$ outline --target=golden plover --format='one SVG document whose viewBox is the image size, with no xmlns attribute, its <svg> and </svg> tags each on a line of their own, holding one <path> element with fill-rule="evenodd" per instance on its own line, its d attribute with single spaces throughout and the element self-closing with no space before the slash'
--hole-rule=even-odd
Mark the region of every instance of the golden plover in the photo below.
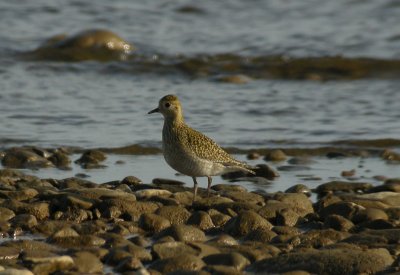
<svg viewBox="0 0 400 275">
<path fill-rule="evenodd" d="M 192 177 L 194 183 L 193 198 L 193 202 L 196 198 L 198 183 L 195 177 L 208 177 L 208 183 L 207 194 L 209 195 L 212 180 L 211 176 L 220 175 L 225 173 L 239 170 L 255 174 L 248 165 L 235 159 L 226 152 L 212 140 L 203 134 L 191 128 L 185 123 L 181 104 L 176 95 L 166 95 L 159 100 L 158 107 L 148 113 L 149 114 L 160 112 L 164 117 L 164 124 L 162 134 L 162 144 L 164 157 L 167 163 L 174 169 L 180 173 Z"/>
</svg>

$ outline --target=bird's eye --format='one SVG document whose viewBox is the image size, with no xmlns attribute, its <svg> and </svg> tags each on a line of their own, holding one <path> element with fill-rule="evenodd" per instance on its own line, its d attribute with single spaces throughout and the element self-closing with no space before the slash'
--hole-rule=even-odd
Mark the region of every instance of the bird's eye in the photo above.
<svg viewBox="0 0 400 275">
<path fill-rule="evenodd" d="M 166 102 L 164 106 L 167 108 L 171 107 L 170 106 L 170 103 L 167 102 L 167 104 Z"/>
</svg>

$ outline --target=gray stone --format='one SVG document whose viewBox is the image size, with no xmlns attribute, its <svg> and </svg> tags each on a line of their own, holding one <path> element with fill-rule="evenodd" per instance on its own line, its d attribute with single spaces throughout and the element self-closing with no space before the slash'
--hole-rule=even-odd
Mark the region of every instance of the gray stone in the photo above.
<svg viewBox="0 0 400 275">
<path fill-rule="evenodd" d="M 180 224 L 181 225 L 173 225 L 167 229 L 162 232 L 160 236 L 169 236 L 173 237 L 176 241 L 189 242 L 194 242 L 196 241 L 201 242 L 205 241 L 205 235 L 203 231 L 193 226 Z"/>
<path fill-rule="evenodd" d="M 269 230 L 272 228 L 272 224 L 258 214 L 253 211 L 242 211 L 238 216 L 233 218 L 224 226 L 224 230 L 228 233 L 235 236 L 243 236 L 254 230 L 259 228 L 263 228 Z"/>
<path fill-rule="evenodd" d="M 139 220 L 139 226 L 144 230 L 156 233 L 160 232 L 165 229 L 169 227 L 171 224 L 169 220 L 159 215 L 150 213 L 145 213 L 143 214 L 142 214 Z"/>
<path fill-rule="evenodd" d="M 356 182 L 336 181 L 330 181 L 332 182 L 325 183 L 318 186 L 315 191 L 319 194 L 323 195 L 324 194 L 331 192 L 339 192 L 337 191 L 346 192 L 350 192 L 365 191 L 371 188 L 372 184 L 371 183 L 361 182 Z"/>
<path fill-rule="evenodd" d="M 251 272 L 260 273 L 280 273 L 297 270 L 302 270 L 317 274 L 330 274 L 334 275 L 351 274 L 359 274 L 363 273 L 373 274 L 380 271 L 383 271 L 393 263 L 393 258 L 386 249 L 353 250 L 347 249 L 326 249 L 324 250 L 313 250 L 289 253 L 290 254 L 284 254 L 257 262 L 251 265 L 248 270 Z"/>
<path fill-rule="evenodd" d="M 234 267 L 237 270 L 243 270 L 246 266 L 250 264 L 250 261 L 245 257 L 239 253 L 235 252 L 231 252 L 233 253 L 223 253 L 211 255 L 204 257 L 203 260 L 207 265 L 225 265 Z"/>
<path fill-rule="evenodd" d="M 198 227 L 202 230 L 207 230 L 215 227 L 215 226 L 212 219 L 208 213 L 203 211 L 197 211 L 193 213 L 192 213 L 187 222 L 188 225 L 193 225 Z"/>
<path fill-rule="evenodd" d="M 163 206 L 158 209 L 157 208 L 156 214 L 157 214 L 167 219 L 174 225 L 182 224 L 186 223 L 191 214 L 190 213 L 187 209 L 181 206 Z"/>
<path fill-rule="evenodd" d="M 32 215 L 28 214 L 21 214 L 16 216 L 10 220 L 13 226 L 16 227 L 20 227 L 25 230 L 30 230 L 35 227 L 38 223 L 36 217 Z"/>
<path fill-rule="evenodd" d="M 191 271 L 201 270 L 205 265 L 204 261 L 202 260 L 198 257 L 193 255 L 187 254 L 188 255 L 182 254 L 184 255 L 181 255 L 170 258 L 159 260 L 156 261 L 151 264 L 149 268 L 151 271 L 151 269 L 155 270 L 164 274 L 171 272 L 180 270 L 182 271 L 193 270 Z"/>
<path fill-rule="evenodd" d="M 244 238 L 245 241 L 256 241 L 265 243 L 269 243 L 277 235 L 274 231 L 268 230 L 264 228 L 259 228 L 249 232 Z"/>
<path fill-rule="evenodd" d="M 195 249 L 188 245 L 183 242 L 180 242 L 174 241 L 172 242 L 167 242 L 157 243 L 152 246 L 152 253 L 159 259 L 165 259 L 184 254 L 188 254 L 195 255 L 197 254 Z"/>
<path fill-rule="evenodd" d="M 325 228 L 331 228 L 338 231 L 347 231 L 351 230 L 354 226 L 353 222 L 339 215 L 332 214 L 334 215 L 330 215 L 325 218 L 324 225 Z"/>
<path fill-rule="evenodd" d="M 101 261 L 93 254 L 89 252 L 85 251 L 79 251 L 81 252 L 76 252 L 72 257 L 74 261 L 75 265 L 74 271 L 75 270 L 80 273 L 102 273 L 103 271 L 103 265 Z"/>
</svg>

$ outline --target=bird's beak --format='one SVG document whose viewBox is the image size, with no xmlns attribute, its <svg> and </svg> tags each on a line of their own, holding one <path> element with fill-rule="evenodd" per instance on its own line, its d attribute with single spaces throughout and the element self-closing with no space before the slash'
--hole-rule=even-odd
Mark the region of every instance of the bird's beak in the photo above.
<svg viewBox="0 0 400 275">
<path fill-rule="evenodd" d="M 147 113 L 149 114 L 156 113 L 156 112 L 160 112 L 159 108 L 158 107 L 154 109 Z"/>
</svg>

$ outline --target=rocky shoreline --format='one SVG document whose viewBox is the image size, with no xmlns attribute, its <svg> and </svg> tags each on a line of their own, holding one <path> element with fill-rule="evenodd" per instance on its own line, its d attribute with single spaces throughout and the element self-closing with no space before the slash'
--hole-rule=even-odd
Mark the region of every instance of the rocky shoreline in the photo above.
<svg viewBox="0 0 400 275">
<path fill-rule="evenodd" d="M 317 201 L 312 202 L 309 197 L 311 190 L 302 185 L 295 185 L 284 192 L 269 193 L 249 192 L 242 186 L 234 184 L 217 184 L 212 186 L 213 193 L 207 198 L 205 190 L 200 188 L 198 200 L 192 205 L 192 190 L 179 181 L 155 178 L 152 183 L 145 183 L 133 176 L 105 183 L 98 183 L 75 177 L 62 179 L 40 178 L 26 174 L 18 170 L 6 168 L 0 171 L 0 230 L 2 237 L 0 251 L 0 274 L 101 274 L 105 273 L 136 274 L 249 274 L 257 273 L 300 274 L 398 274 L 400 267 L 400 179 L 386 178 L 381 185 L 373 185 L 367 182 L 343 181 L 332 181 L 321 184 L 311 191 L 319 195 Z M 31 147 L 7 149 L 2 155 L 2 166 L 17 167 L 41 167 L 56 166 L 64 170 L 69 165 L 68 150 L 59 149 L 47 150 Z M 83 151 L 81 157 L 74 162 L 86 168 L 100 168 L 106 154 L 97 150 Z M 259 177 L 274 178 L 274 171 L 266 165 L 260 165 Z M 275 151 L 263 157 L 267 159 L 282 158 L 285 154 Z M 387 161 L 394 161 L 386 156 L 383 149 L 380 156 Z M 254 152 L 247 157 L 261 157 Z M 232 174 L 230 178 L 247 176 Z M 391 156 L 397 156 L 395 152 L 391 151 Z"/>
</svg>

